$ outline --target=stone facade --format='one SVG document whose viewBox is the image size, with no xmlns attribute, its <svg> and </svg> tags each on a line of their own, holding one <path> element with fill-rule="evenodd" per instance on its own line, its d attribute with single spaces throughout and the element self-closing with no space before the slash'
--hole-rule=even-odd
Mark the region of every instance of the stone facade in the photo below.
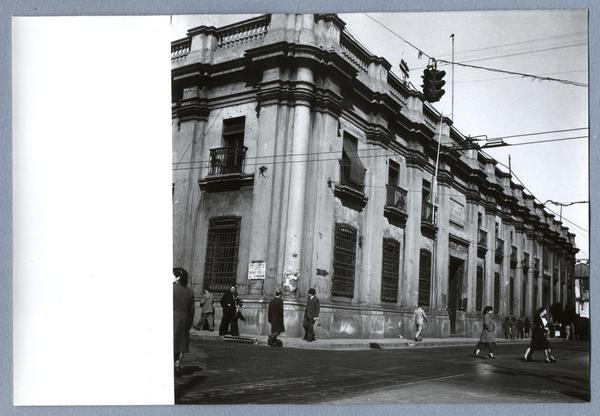
<svg viewBox="0 0 600 416">
<path fill-rule="evenodd" d="M 574 304 L 573 273 L 575 252 L 574 235 L 483 152 L 466 146 L 469 140 L 393 73 L 389 62 L 368 52 L 344 31 L 345 23 L 333 14 L 279 14 L 259 17 L 220 28 L 202 26 L 189 30 L 187 37 L 172 43 L 173 187 L 174 264 L 188 270 L 196 294 L 205 286 L 236 281 L 245 304 L 247 321 L 240 326 L 243 333 L 267 334 L 266 306 L 277 288 L 284 289 L 286 336 L 300 336 L 306 289 L 314 286 L 321 301 L 321 322 L 333 337 L 393 337 L 414 335 L 412 312 L 420 301 L 431 318 L 423 336 L 477 336 L 481 329 L 481 307 L 496 304 L 499 315 L 530 316 L 537 306 L 559 302 Z M 248 279 L 249 264 L 264 264 L 264 279 Z M 218 235 L 216 218 L 234 224 Z M 435 171 L 439 138 L 443 144 L 436 178 Z M 219 238 L 228 240 L 227 250 Z"/>
</svg>

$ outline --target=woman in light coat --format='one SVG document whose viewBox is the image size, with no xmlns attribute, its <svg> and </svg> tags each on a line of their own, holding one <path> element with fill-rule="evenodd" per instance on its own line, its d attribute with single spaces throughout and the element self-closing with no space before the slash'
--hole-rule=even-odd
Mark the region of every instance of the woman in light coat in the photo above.
<svg viewBox="0 0 600 416">
<path fill-rule="evenodd" d="M 486 306 L 483 311 L 483 326 L 481 335 L 478 343 L 474 352 L 474 356 L 475 358 L 479 357 L 479 353 L 482 348 L 487 348 L 489 352 L 489 359 L 495 359 L 496 342 L 495 331 L 495 323 L 492 315 L 493 309 L 491 306 Z"/>
</svg>

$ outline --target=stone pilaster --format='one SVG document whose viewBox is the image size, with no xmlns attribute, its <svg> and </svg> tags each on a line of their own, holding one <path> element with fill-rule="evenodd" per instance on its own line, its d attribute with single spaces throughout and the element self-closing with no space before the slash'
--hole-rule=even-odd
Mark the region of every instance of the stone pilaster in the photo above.
<svg viewBox="0 0 600 416">
<path fill-rule="evenodd" d="M 304 214 L 307 171 L 306 154 L 308 153 L 311 130 L 311 103 L 309 99 L 314 83 L 312 70 L 304 67 L 298 67 L 296 77 L 297 85 L 292 138 L 292 151 L 289 158 L 290 164 L 290 181 L 288 186 L 291 187 L 288 198 L 287 224 L 284 275 L 285 277 L 284 292 L 288 294 L 296 292 L 298 287 L 298 281 L 301 277 L 302 246 L 304 235 Z"/>
</svg>

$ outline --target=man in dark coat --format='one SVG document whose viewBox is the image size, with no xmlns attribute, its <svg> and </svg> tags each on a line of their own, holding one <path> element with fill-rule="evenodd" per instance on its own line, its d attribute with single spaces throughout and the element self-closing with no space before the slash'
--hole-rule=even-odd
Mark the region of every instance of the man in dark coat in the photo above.
<svg viewBox="0 0 600 416">
<path fill-rule="evenodd" d="M 316 296 L 316 291 L 313 287 L 308 290 L 308 298 L 305 310 L 303 324 L 305 334 L 303 339 L 307 341 L 307 342 L 311 342 L 316 340 L 313 328 L 317 322 L 319 318 L 320 305 L 319 300 Z"/>
<path fill-rule="evenodd" d="M 278 335 L 285 331 L 284 324 L 284 313 L 283 302 L 281 298 L 281 291 L 277 290 L 275 294 L 275 298 L 270 301 L 268 308 L 268 320 L 271 325 L 271 335 L 269 336 L 268 343 L 271 346 L 277 346 L 281 343 L 277 339 Z"/>
<path fill-rule="evenodd" d="M 221 298 L 220 303 L 222 307 L 222 317 L 220 326 L 219 331 L 219 336 L 225 335 L 229 333 L 229 327 L 231 323 L 235 317 L 237 310 L 236 305 L 236 301 L 235 297 L 237 285 L 233 284 L 230 288 L 229 292 L 224 293 Z"/>
<path fill-rule="evenodd" d="M 182 268 L 174 268 L 173 273 L 176 279 L 173 285 L 173 324 L 174 346 L 174 353 L 175 375 L 178 376 L 180 372 L 180 360 L 184 353 L 189 352 L 189 332 L 193 322 L 195 309 L 194 294 L 192 290 L 186 287 L 188 282 L 188 274 L 186 270 Z"/>
</svg>

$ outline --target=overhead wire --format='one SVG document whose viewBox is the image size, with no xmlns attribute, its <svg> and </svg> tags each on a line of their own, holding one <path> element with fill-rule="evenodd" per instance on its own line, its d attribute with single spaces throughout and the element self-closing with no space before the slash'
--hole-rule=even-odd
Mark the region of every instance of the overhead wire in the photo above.
<svg viewBox="0 0 600 416">
<path fill-rule="evenodd" d="M 519 75 L 526 78 L 538 79 L 548 81 L 559 82 L 567 85 L 571 85 L 583 87 L 587 87 L 589 85 L 568 80 L 549 77 L 544 77 L 533 74 L 522 73 L 514 71 L 510 71 L 487 67 L 473 65 L 469 64 L 438 59 L 437 62 L 450 64 L 477 69 L 514 75 Z M 433 57 L 424 52 L 419 48 L 401 36 L 378 20 L 365 13 L 362 13 L 367 17 L 380 25 L 400 39 L 418 51 L 420 55 L 424 55 L 431 59 Z"/>
</svg>

